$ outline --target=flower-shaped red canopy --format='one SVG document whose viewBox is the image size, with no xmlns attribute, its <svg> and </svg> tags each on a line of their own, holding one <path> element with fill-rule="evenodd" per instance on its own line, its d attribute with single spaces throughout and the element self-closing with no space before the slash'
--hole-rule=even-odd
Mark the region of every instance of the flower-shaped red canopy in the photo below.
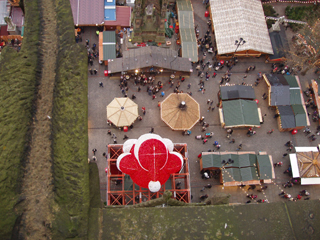
<svg viewBox="0 0 320 240">
<path fill-rule="evenodd" d="M 144 188 L 149 188 L 150 192 L 155 192 L 159 191 L 161 187 L 169 178 L 172 173 L 176 173 L 180 171 L 183 165 L 183 157 L 178 153 L 173 151 L 173 145 L 172 141 L 155 134 L 145 134 L 136 139 L 130 139 L 124 143 L 123 148 L 124 153 L 119 156 L 117 160 L 117 168 L 122 172 L 129 175 L 136 184 Z"/>
</svg>

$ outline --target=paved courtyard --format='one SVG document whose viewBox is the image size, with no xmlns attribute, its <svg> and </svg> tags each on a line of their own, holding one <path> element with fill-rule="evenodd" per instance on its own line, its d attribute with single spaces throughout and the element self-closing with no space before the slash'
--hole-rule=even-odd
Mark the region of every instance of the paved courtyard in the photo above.
<svg viewBox="0 0 320 240">
<path fill-rule="evenodd" d="M 190 169 L 191 193 L 193 197 L 193 202 L 199 202 L 199 196 L 203 194 L 213 195 L 217 192 L 231 193 L 230 203 L 245 203 L 248 199 L 246 198 L 247 188 L 242 189 L 238 187 L 222 187 L 217 179 L 202 180 L 200 173 L 199 161 L 197 157 L 200 152 L 215 149 L 213 145 L 214 141 L 218 141 L 221 145 L 220 151 L 235 151 L 239 143 L 243 145 L 242 151 L 265 151 L 272 156 L 274 162 L 283 161 L 283 166 L 275 168 L 276 179 L 273 184 L 269 184 L 265 194 L 255 192 L 259 198 L 267 199 L 271 202 L 284 200 L 277 195 L 283 189 L 282 184 L 288 181 L 290 177 L 282 172 L 289 166 L 289 157 L 281 158 L 287 149 L 284 145 L 287 141 L 292 140 L 295 146 L 317 146 L 320 142 L 319 138 L 315 141 L 310 143 L 301 130 L 295 136 L 288 132 L 279 132 L 276 121 L 273 117 L 275 112 L 267 106 L 267 102 L 262 99 L 263 93 L 267 92 L 267 86 L 263 81 L 255 88 L 256 97 L 259 101 L 258 105 L 261 109 L 262 115 L 265 115 L 264 122 L 259 129 L 255 129 L 257 134 L 248 138 L 246 134 L 247 129 L 235 129 L 232 137 L 237 141 L 233 144 L 229 144 L 230 140 L 226 138 L 226 131 L 221 128 L 217 106 L 214 111 L 208 111 L 207 99 L 214 100 L 213 107 L 218 103 L 217 94 L 219 90 L 219 82 L 226 69 L 219 71 L 217 77 L 205 82 L 205 95 L 198 91 L 199 78 L 194 67 L 194 72 L 181 85 L 180 89 L 184 92 L 191 91 L 195 100 L 199 102 L 201 110 L 201 114 L 210 125 L 206 132 L 214 132 L 214 136 L 205 144 L 195 139 L 196 135 L 203 134 L 201 124 L 194 125 L 191 136 L 182 136 L 181 131 L 172 131 L 160 118 L 160 112 L 157 102 L 163 100 L 159 93 L 154 101 L 146 92 L 146 86 L 142 88 L 141 92 L 137 92 L 137 87 L 130 81 L 128 85 L 129 89 L 128 96 L 135 94 L 137 98 L 133 100 L 139 105 L 139 112 L 143 117 L 143 121 L 135 121 L 133 129 L 126 133 L 130 138 L 138 138 L 141 134 L 148 133 L 153 126 L 155 133 L 170 139 L 175 143 L 187 143 Z M 88 97 L 89 107 L 88 111 L 89 143 L 89 158 L 93 157 L 91 149 L 96 148 L 97 163 L 99 168 L 100 184 L 103 202 L 106 200 L 106 175 L 104 171 L 107 165 L 107 160 L 101 155 L 108 150 L 107 145 L 113 143 L 111 136 L 107 134 L 108 129 L 116 134 L 119 145 L 123 142 L 124 133 L 115 128 L 108 126 L 106 116 L 106 106 L 116 97 L 123 97 L 119 87 L 119 80 L 111 79 L 104 76 L 105 65 L 100 65 L 96 59 L 93 66 L 87 68 L 98 69 L 97 75 L 88 75 Z M 271 64 L 265 64 L 265 57 L 259 58 L 248 58 L 240 59 L 238 64 L 232 69 L 231 84 L 241 84 L 243 81 L 248 84 L 253 84 L 257 77 L 258 72 L 269 73 L 271 69 Z M 196 23 L 201 27 L 200 36 L 201 38 L 207 29 L 204 14 L 205 9 L 201 2 L 193 0 L 193 5 Z M 295 197 L 303 189 L 307 189 L 311 194 L 312 199 L 320 197 L 320 186 L 295 186 L 285 190 Z M 90 47 L 94 43 L 98 44 L 98 38 L 95 34 L 95 28 L 86 28 L 81 45 L 85 43 L 85 39 L 90 39 Z M 165 92 L 165 97 L 174 91 L 168 83 L 168 76 L 160 76 L 156 77 L 156 82 L 160 80 L 165 83 L 163 88 Z M 312 78 L 318 77 L 311 71 L 305 76 L 299 76 L 303 90 Z M 248 74 L 247 78 L 244 78 L 246 68 L 251 65 L 255 65 L 256 69 Z M 201 193 L 200 189 L 209 182 L 213 187 Z M 311 121 L 311 131 L 315 130 L 318 124 Z M 146 116 L 142 115 L 141 109 L 143 105 L 146 109 Z M 266 132 L 272 129 L 276 130 L 271 135 Z M 187 84 L 191 82 L 191 89 L 187 90 Z M 104 87 L 99 87 L 99 82 L 103 83 Z M 308 108 L 309 113 L 313 111 Z"/>
</svg>

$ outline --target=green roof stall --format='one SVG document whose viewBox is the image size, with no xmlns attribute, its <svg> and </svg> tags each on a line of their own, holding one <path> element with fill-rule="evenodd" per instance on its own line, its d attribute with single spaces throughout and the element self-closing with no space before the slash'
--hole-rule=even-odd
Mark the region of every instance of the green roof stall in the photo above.
<svg viewBox="0 0 320 240">
<path fill-rule="evenodd" d="M 253 152 L 203 152 L 200 159 L 200 170 L 210 170 L 219 169 L 221 170 L 220 181 L 224 186 L 238 186 L 242 184 L 246 185 L 249 184 L 260 184 L 261 179 L 265 183 L 270 183 L 275 178 L 274 169 L 271 156 L 264 153 L 257 155 Z"/>
<path fill-rule="evenodd" d="M 115 31 L 105 31 L 101 33 L 100 32 L 99 41 L 99 51 L 100 55 L 99 60 L 106 61 L 107 61 L 110 59 L 115 59 L 116 57 L 116 35 Z M 102 34 L 102 38 L 101 40 L 101 36 Z"/>
<path fill-rule="evenodd" d="M 220 119 L 222 127 L 260 127 L 261 118 L 261 114 L 256 102 L 248 100 L 238 99 L 239 100 L 222 101 L 222 109 L 219 109 Z"/>
</svg>

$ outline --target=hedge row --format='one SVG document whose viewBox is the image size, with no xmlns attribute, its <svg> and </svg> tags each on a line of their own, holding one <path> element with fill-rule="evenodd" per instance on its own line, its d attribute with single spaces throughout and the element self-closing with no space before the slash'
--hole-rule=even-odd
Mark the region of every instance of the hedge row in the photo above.
<svg viewBox="0 0 320 240">
<path fill-rule="evenodd" d="M 74 28 L 70 2 L 62 0 L 54 0 L 56 8 L 58 24 L 57 28 L 59 39 L 59 50 L 57 60 L 56 81 L 55 83 L 53 111 L 53 163 L 55 195 L 55 202 L 54 211 L 55 219 L 52 230 L 53 235 L 53 239 L 61 239 L 70 238 L 87 239 L 89 206 L 89 186 L 88 151 L 88 136 L 87 117 L 88 113 L 87 86 L 87 56 L 86 49 L 82 46 L 76 44 L 74 36 Z"/>
<path fill-rule="evenodd" d="M 25 16 L 25 32 L 21 51 L 18 53 L 13 49 L 9 47 L 5 47 L 2 53 L 0 65 L 0 100 L 1 104 L 0 113 L 0 200 L 0 239 L 10 239 L 15 223 L 19 221 L 18 217 L 21 212 L 18 206 L 19 202 L 23 201 L 23 197 L 20 197 L 21 189 L 21 182 L 23 175 L 23 167 L 28 156 L 31 133 L 32 119 L 36 94 L 36 87 L 37 83 L 40 78 L 40 74 L 37 68 L 39 61 L 38 49 L 39 45 L 40 25 L 39 12 L 37 0 L 30 0 L 25 2 L 25 8 L 28 12 Z"/>
</svg>

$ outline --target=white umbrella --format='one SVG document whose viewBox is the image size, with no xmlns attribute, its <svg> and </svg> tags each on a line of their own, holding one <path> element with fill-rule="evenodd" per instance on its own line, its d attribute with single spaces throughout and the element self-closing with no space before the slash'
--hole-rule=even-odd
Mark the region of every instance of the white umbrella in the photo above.
<svg viewBox="0 0 320 240">
<path fill-rule="evenodd" d="M 137 118 L 138 116 L 138 105 L 128 98 L 114 98 L 114 100 L 108 105 L 106 109 L 107 111 L 107 119 L 112 122 L 112 123 L 118 127 L 130 126 Z"/>
</svg>

